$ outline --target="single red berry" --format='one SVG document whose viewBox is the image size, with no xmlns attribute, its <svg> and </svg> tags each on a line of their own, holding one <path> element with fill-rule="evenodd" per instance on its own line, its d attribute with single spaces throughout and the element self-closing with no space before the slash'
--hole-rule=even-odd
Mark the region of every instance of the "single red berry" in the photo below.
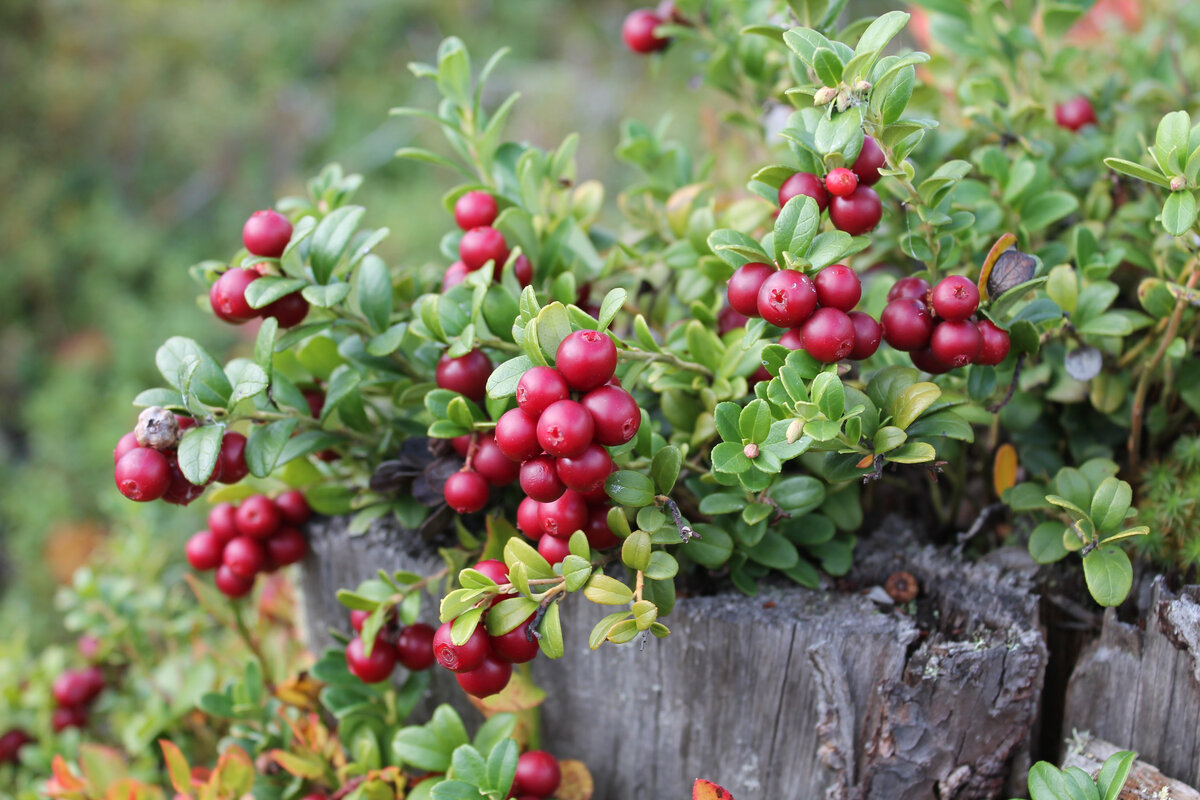
<svg viewBox="0 0 1200 800">
<path fill-rule="evenodd" d="M 506 411 L 497 421 L 495 431 L 495 444 L 505 457 L 515 462 L 521 462 L 540 454 L 542 450 L 537 438 L 537 419 L 519 408 Z"/>
<path fill-rule="evenodd" d="M 487 559 L 476 563 L 471 568 L 480 572 L 492 580 L 499 585 L 508 583 L 508 567 L 504 562 L 497 559 Z"/>
<path fill-rule="evenodd" d="M 185 554 L 190 566 L 199 571 L 206 571 L 216 569 L 222 562 L 222 554 L 225 545 L 211 530 L 202 530 L 190 537 L 185 548 Z"/>
<path fill-rule="evenodd" d="M 551 367 L 537 366 L 526 371 L 518 381 L 516 392 L 516 398 L 519 408 L 536 419 L 548 406 L 560 400 L 569 399 L 570 389 L 564 376 L 557 370 Z"/>
<path fill-rule="evenodd" d="M 119 491 L 127 498 L 140 502 L 150 501 L 163 497 L 171 485 L 171 470 L 169 460 L 160 452 L 151 448 L 135 447 L 121 457 L 114 467 L 114 478 Z"/>
<path fill-rule="evenodd" d="M 528 635 L 529 627 L 535 615 L 531 616 L 511 631 L 497 636 L 490 636 L 490 645 L 493 655 L 501 660 L 513 663 L 525 663 L 534 659 L 539 651 L 539 645 L 536 637 Z"/>
<path fill-rule="evenodd" d="M 546 535 L 538 540 L 537 549 L 539 553 L 552 565 L 560 563 L 570 554 L 569 547 L 569 539 Z"/>
<path fill-rule="evenodd" d="M 183 474 L 177 460 L 176 453 L 171 451 L 168 458 L 168 464 L 170 471 L 170 483 L 166 491 L 162 496 L 163 501 L 172 504 L 186 506 L 199 497 L 204 492 L 204 486 L 198 486 L 191 483 Z"/>
<path fill-rule="evenodd" d="M 574 331 L 562 340 L 557 350 L 555 361 L 556 367 L 572 390 L 586 392 L 605 384 L 613 377 L 617 364 L 617 351 L 612 339 L 602 332 L 589 330 Z"/>
<path fill-rule="evenodd" d="M 835 308 L 818 308 L 803 325 L 802 336 L 805 351 L 814 358 L 823 363 L 834 363 L 847 357 L 853 349 L 855 341 L 855 331 L 854 324 L 846 313 Z"/>
<path fill-rule="evenodd" d="M 911 351 L 909 354 L 913 364 L 920 369 L 931 374 L 943 374 L 950 371 L 953 367 L 940 359 L 935 355 L 929 347 Z"/>
<path fill-rule="evenodd" d="M 223 502 L 216 505 L 210 510 L 207 520 L 209 529 L 214 535 L 219 543 L 223 545 L 237 536 L 239 532 L 236 526 L 236 509 L 230 502 Z"/>
<path fill-rule="evenodd" d="M 451 445 L 455 451 L 460 457 L 465 458 L 469 452 L 471 441 L 473 437 L 472 434 L 465 434 L 460 436 L 452 438 L 450 441 Z"/>
<path fill-rule="evenodd" d="M 86 691 L 84 704 L 91 703 L 102 692 L 106 685 L 106 680 L 103 672 L 97 665 L 91 665 L 80 671 L 82 678 L 86 685 Z"/>
<path fill-rule="evenodd" d="M 516 513 L 517 529 L 530 539 L 536 541 L 544 535 L 538 512 L 541 504 L 537 501 L 529 497 L 524 497 L 519 504 Z"/>
<path fill-rule="evenodd" d="M 548 752 L 541 750 L 531 750 L 519 756 L 514 783 L 515 792 L 535 795 L 539 797 L 550 797 L 559 788 L 561 781 L 561 772 L 557 760 Z"/>
<path fill-rule="evenodd" d="M 513 669 L 512 664 L 494 657 L 489 654 L 480 665 L 470 671 L 462 672 L 456 675 L 456 679 L 462 689 L 474 697 L 481 698 L 493 695 L 503 690 L 511 678 Z"/>
<path fill-rule="evenodd" d="M 593 438 L 595 442 L 607 446 L 618 446 L 631 440 L 638 432 L 641 421 L 641 410 L 636 401 L 628 392 L 618 386 L 604 385 L 590 391 L 580 401 L 593 418 L 594 430 Z"/>
<path fill-rule="evenodd" d="M 533 266 L 529 258 L 523 254 L 519 254 L 513 263 L 513 273 L 519 284 L 523 288 L 528 286 L 532 283 L 534 275 Z"/>
<path fill-rule="evenodd" d="M 501 451 L 492 433 L 479 434 L 472 465 L 473 469 L 492 486 L 506 486 L 516 481 L 519 476 L 519 463 L 510 458 Z"/>
<path fill-rule="evenodd" d="M 282 527 L 265 542 L 267 552 L 270 562 L 281 567 L 301 562 L 308 552 L 307 542 L 299 530 L 293 527 Z"/>
<path fill-rule="evenodd" d="M 246 498 L 235 511 L 235 522 L 240 535 L 258 539 L 264 539 L 272 535 L 279 527 L 281 521 L 279 509 L 267 496 L 259 494 Z"/>
<path fill-rule="evenodd" d="M 139 446 L 135 432 L 131 431 L 121 437 L 114 449 L 113 454 L 113 461 L 114 465 L 119 461 L 121 457 L 133 449 Z"/>
<path fill-rule="evenodd" d="M 397 656 L 394 646 L 381 636 L 377 636 L 369 656 L 365 655 L 365 645 L 360 637 L 354 637 L 347 646 L 345 653 L 347 667 L 351 673 L 364 682 L 369 684 L 378 683 L 389 678 L 395 667 Z"/>
<path fill-rule="evenodd" d="M 486 479 L 476 472 L 472 471 L 460 471 L 453 474 L 446 480 L 444 488 L 444 497 L 448 505 L 457 512 L 461 514 L 467 514 L 479 511 L 485 506 L 489 497 L 490 490 Z"/>
<path fill-rule="evenodd" d="M 411 671 L 421 671 L 430 668 L 435 662 L 433 643 L 435 631 L 431 626 L 421 623 L 414 623 L 403 628 L 397 638 L 395 645 L 397 659 L 402 666 Z"/>
<path fill-rule="evenodd" d="M 464 233 L 459 245 L 459 257 L 469 272 L 483 268 L 490 260 L 496 265 L 501 265 L 507 260 L 508 248 L 504 236 L 497 230 L 489 226 L 482 226 L 471 229 Z"/>
<path fill-rule="evenodd" d="M 581 491 L 580 493 L 589 504 L 604 503 L 608 503 L 610 500 L 605 487 L 605 482 L 602 482 L 590 491 Z M 610 470 L 610 475 L 617 471 L 615 463 Z"/>
<path fill-rule="evenodd" d="M 245 298 L 246 287 L 260 277 L 256 271 L 234 267 L 228 270 L 219 277 L 210 289 L 210 303 L 214 312 L 220 319 L 233 324 L 241 324 L 260 315 L 260 310 L 251 307 Z"/>
<path fill-rule="evenodd" d="M 975 363 L 986 365 L 996 365 L 1002 362 L 1008 354 L 1010 349 L 1010 338 L 1008 333 L 994 324 L 989 320 L 983 320 L 977 325 L 981 338 L 981 348 Z"/>
<path fill-rule="evenodd" d="M 74 707 L 64 707 L 56 708 L 52 714 L 51 721 L 54 732 L 59 733 L 68 728 L 84 728 L 87 723 L 87 713 L 85 708 L 78 706 Z"/>
<path fill-rule="evenodd" d="M 568 489 L 557 500 L 541 504 L 538 509 L 539 521 L 544 532 L 548 535 L 568 539 L 575 531 L 583 528 L 587 521 L 588 509 L 587 503 L 579 492 Z"/>
<path fill-rule="evenodd" d="M 356 609 L 350 611 L 350 622 L 353 629 L 356 633 L 361 633 L 364 623 L 371 615 L 371 611 Z"/>
<path fill-rule="evenodd" d="M 718 334 L 722 336 L 731 331 L 739 328 L 743 328 L 749 320 L 747 316 L 742 314 L 735 310 L 732 306 L 727 304 L 722 309 L 718 315 Z"/>
<path fill-rule="evenodd" d="M 564 484 L 570 489 L 583 493 L 594 491 L 598 486 L 602 486 L 613 468 L 613 462 L 607 450 L 598 443 L 592 442 L 579 456 L 558 458 L 556 465 L 557 473 Z"/>
<path fill-rule="evenodd" d="M 447 268 L 443 276 L 442 285 L 442 293 L 447 292 L 464 281 L 469 271 L 464 263 L 460 260 L 455 262 Z"/>
<path fill-rule="evenodd" d="M 772 376 L 765 366 L 759 366 L 747 379 L 748 385 L 751 389 L 758 383 L 766 380 L 770 380 Z"/>
<path fill-rule="evenodd" d="M 217 589 L 228 597 L 235 598 L 243 597 L 249 594 L 253 588 L 254 582 L 253 577 L 247 579 L 236 575 L 224 564 L 217 568 L 215 575 L 215 584 Z"/>
<path fill-rule="evenodd" d="M 437 629 L 433 638 L 433 649 L 437 662 L 444 668 L 452 672 L 460 673 L 475 669 L 487 658 L 490 652 L 486 630 L 482 624 L 477 625 L 467 641 L 460 645 L 455 645 L 451 638 L 451 622 L 444 622 Z"/>
<path fill-rule="evenodd" d="M 606 503 L 589 506 L 588 517 L 584 530 L 590 547 L 597 550 L 609 548 L 620 544 L 620 540 L 611 530 L 607 518 L 611 506 Z"/>
<path fill-rule="evenodd" d="M 882 327 L 883 338 L 895 349 L 906 351 L 918 350 L 927 346 L 933 330 L 933 322 L 924 303 L 913 298 L 902 297 L 889 302 L 881 314 L 880 322 Z"/>
<path fill-rule="evenodd" d="M 566 488 L 558 477 L 554 457 L 544 454 L 527 460 L 521 464 L 519 480 L 522 491 L 529 497 L 541 503 L 556 501 L 563 493 Z"/>
<path fill-rule="evenodd" d="M 825 186 L 830 195 L 837 197 L 848 197 L 857 187 L 859 182 L 858 177 L 854 172 L 846 168 L 835 168 L 826 175 Z"/>
<path fill-rule="evenodd" d="M 455 203 L 453 212 L 456 222 L 461 229 L 465 231 L 481 227 L 490 227 L 498 215 L 498 208 L 496 200 L 491 194 L 481 191 L 469 191 L 459 197 Z"/>
<path fill-rule="evenodd" d="M 437 387 L 458 392 L 477 403 L 483 403 L 486 397 L 486 383 L 494 368 L 487 356 L 480 349 L 475 349 L 460 357 L 453 358 L 443 354 L 437 365 L 435 373 Z"/>
<path fill-rule="evenodd" d="M 325 396 L 324 392 L 318 389 L 313 389 L 302 392 L 311 415 L 315 419 L 319 419 L 323 410 L 325 401 Z"/>
<path fill-rule="evenodd" d="M 21 729 L 11 729 L 0 736 L 0 764 L 7 763 L 15 763 L 19 760 L 18 755 L 20 748 L 35 741 L 27 732 Z"/>
<path fill-rule="evenodd" d="M 628 49 L 635 53 L 642 54 L 647 54 L 665 49 L 671 43 L 669 38 L 660 37 L 655 34 L 655 29 L 663 23 L 663 19 L 650 9 L 637 9 L 629 14 L 625 19 L 622 26 L 622 38 Z"/>
<path fill-rule="evenodd" d="M 1072 98 L 1055 107 L 1055 120 L 1059 126 L 1072 131 L 1077 131 L 1086 125 L 1095 125 L 1097 121 L 1094 108 L 1087 97 L 1081 95 Z"/>
<path fill-rule="evenodd" d="M 257 573 L 263 570 L 267 559 L 266 550 L 258 540 L 243 536 L 239 536 L 232 540 L 225 546 L 222 556 L 223 565 L 227 567 L 235 576 L 249 580 L 254 578 Z"/>
<path fill-rule="evenodd" d="M 930 284 L 924 279 L 918 276 L 908 276 L 898 280 L 890 289 L 886 298 L 888 302 L 903 297 L 912 298 L 924 303 L 930 292 Z"/>
<path fill-rule="evenodd" d="M 780 207 L 786 205 L 788 201 L 797 196 L 802 194 L 812 198 L 817 204 L 820 211 L 824 211 L 829 203 L 829 196 L 821 179 L 815 174 L 803 172 L 797 172 L 787 179 L 780 187 L 777 194 Z"/>
<path fill-rule="evenodd" d="M 758 312 L 768 323 L 784 328 L 797 327 L 811 315 L 817 306 L 817 294 L 813 281 L 806 275 L 791 268 L 774 272 L 761 286 L 757 302 Z"/>
<path fill-rule="evenodd" d="M 295 488 L 284 492 L 273 499 L 282 519 L 294 525 L 300 525 L 308 521 L 311 515 L 311 510 L 303 493 Z"/>
<path fill-rule="evenodd" d="M 791 350 L 796 350 L 803 349 L 803 339 L 802 326 L 795 328 L 790 328 L 781 335 L 779 343 Z"/>
<path fill-rule="evenodd" d="M 880 171 L 886 166 L 886 157 L 874 139 L 869 136 L 865 136 L 861 150 L 851 168 L 856 175 L 860 184 L 872 186 L 881 178 Z"/>
<path fill-rule="evenodd" d="M 933 288 L 931 303 L 936 314 L 946 320 L 966 320 L 977 310 L 980 298 L 979 292 L 975 284 L 963 276 L 953 275 L 943 279 Z"/>
<path fill-rule="evenodd" d="M 60 707 L 75 707 L 85 705 L 93 696 L 88 678 L 82 670 L 67 670 L 58 674 L 52 682 L 51 689 L 56 705 Z"/>
<path fill-rule="evenodd" d="M 727 284 L 727 297 L 730 307 L 736 312 L 748 318 L 759 316 L 758 307 L 759 292 L 764 282 L 776 272 L 772 266 L 758 262 L 752 262 L 739 267 L 730 278 Z"/>
<path fill-rule="evenodd" d="M 974 322 L 967 320 L 944 320 L 937 324 L 931 336 L 929 347 L 932 353 L 941 361 L 955 367 L 960 367 L 974 362 L 980 352 L 982 345 L 982 338 Z"/>
<path fill-rule="evenodd" d="M 260 309 L 262 318 L 271 317 L 276 319 L 279 327 L 285 329 L 294 327 L 302 322 L 306 317 L 310 309 L 310 305 L 300 292 L 293 292 L 274 301 Z"/>
<path fill-rule="evenodd" d="M 573 457 L 581 455 L 592 441 L 594 432 L 594 423 L 591 414 L 581 403 L 571 400 L 560 400 L 547 408 L 538 419 L 537 427 L 538 442 L 547 453 L 556 457 Z"/>
<path fill-rule="evenodd" d="M 247 439 L 243 434 L 235 432 L 228 432 L 223 435 L 217 463 L 214 473 L 215 478 L 219 483 L 232 484 L 239 482 L 249 474 L 249 469 L 245 460 L 245 451 Z"/>
<path fill-rule="evenodd" d="M 253 212 L 244 225 L 242 232 L 243 245 L 254 255 L 270 258 L 281 257 L 289 242 L 293 231 L 291 223 L 281 214 L 270 208 Z"/>
<path fill-rule="evenodd" d="M 854 327 L 855 336 L 854 345 L 848 357 L 853 360 L 863 360 L 874 354 L 878 349 L 882 336 L 882 329 L 879 323 L 866 312 L 852 311 L 848 315 Z"/>
<path fill-rule="evenodd" d="M 829 209 L 831 220 L 836 228 L 852 235 L 863 235 L 875 229 L 882 217 L 882 203 L 877 193 L 870 186 L 861 185 L 848 196 L 832 198 Z"/>
<path fill-rule="evenodd" d="M 814 282 L 820 306 L 833 308 L 847 312 L 851 311 L 861 298 L 862 290 L 861 282 L 856 272 L 846 265 L 833 265 L 820 270 L 816 275 Z"/>
</svg>

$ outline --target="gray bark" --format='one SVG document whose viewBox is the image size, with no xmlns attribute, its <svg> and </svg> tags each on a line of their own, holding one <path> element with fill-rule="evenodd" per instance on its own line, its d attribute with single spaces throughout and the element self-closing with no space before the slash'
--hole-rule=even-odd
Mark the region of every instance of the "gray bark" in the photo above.
<svg viewBox="0 0 1200 800">
<path fill-rule="evenodd" d="M 1117 800 L 1161 800 L 1164 796 L 1174 800 L 1200 800 L 1200 791 L 1163 775 L 1154 765 L 1140 759 L 1135 761 Z M 1062 765 L 1064 769 L 1071 766 L 1079 767 L 1095 777 L 1108 757 L 1123 749 L 1103 740 L 1080 736 L 1073 743 Z"/>
</svg>

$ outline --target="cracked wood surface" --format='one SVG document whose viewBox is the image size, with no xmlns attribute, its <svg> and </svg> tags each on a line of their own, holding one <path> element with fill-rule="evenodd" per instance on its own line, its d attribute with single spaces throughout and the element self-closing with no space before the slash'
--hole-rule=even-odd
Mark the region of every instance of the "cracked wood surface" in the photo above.
<svg viewBox="0 0 1200 800">
<path fill-rule="evenodd" d="M 1200 792 L 1176 780 L 1167 777 L 1153 765 L 1142 760 L 1136 760 L 1117 800 L 1200 800 Z M 1062 764 L 1063 769 L 1072 766 L 1078 767 L 1095 777 L 1108 757 L 1123 749 L 1103 740 L 1082 736 L 1074 742 Z"/>
</svg>

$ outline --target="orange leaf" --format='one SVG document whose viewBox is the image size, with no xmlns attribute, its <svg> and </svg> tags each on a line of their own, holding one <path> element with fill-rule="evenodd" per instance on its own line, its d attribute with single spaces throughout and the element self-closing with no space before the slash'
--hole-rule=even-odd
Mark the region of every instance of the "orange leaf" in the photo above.
<svg viewBox="0 0 1200 800">
<path fill-rule="evenodd" d="M 64 791 L 78 791 L 86 788 L 85 783 L 73 774 L 65 760 L 61 755 L 56 755 L 52 762 L 52 771 L 53 777 L 60 789 Z"/>
<path fill-rule="evenodd" d="M 172 785 L 176 792 L 191 797 L 192 783 L 191 769 L 186 758 L 178 746 L 166 739 L 161 739 L 159 743 L 162 750 Z"/>
<path fill-rule="evenodd" d="M 1002 253 L 1017 242 L 1017 237 L 1010 233 L 1005 233 L 998 239 L 989 252 L 981 269 L 980 276 L 977 284 L 981 299 L 985 301 L 988 299 L 987 284 L 992 269 Z"/>
<path fill-rule="evenodd" d="M 734 800 L 732 795 L 722 787 L 707 780 L 701 779 L 697 779 L 694 784 L 693 791 L 693 800 Z"/>
<path fill-rule="evenodd" d="M 1010 443 L 1004 443 L 995 452 L 993 467 L 993 486 L 997 496 L 1001 496 L 1004 491 L 1016 484 L 1018 461 L 1016 450 Z"/>
<path fill-rule="evenodd" d="M 305 711 L 316 711 L 319 691 L 325 685 L 303 672 L 296 676 L 288 679 L 278 686 L 275 692 L 276 697 L 287 704 Z"/>
<path fill-rule="evenodd" d="M 580 760 L 559 760 L 560 771 L 562 776 L 560 786 L 554 793 L 556 800 L 591 800 L 594 790 L 594 783 L 589 771 L 585 764 Z"/>
</svg>

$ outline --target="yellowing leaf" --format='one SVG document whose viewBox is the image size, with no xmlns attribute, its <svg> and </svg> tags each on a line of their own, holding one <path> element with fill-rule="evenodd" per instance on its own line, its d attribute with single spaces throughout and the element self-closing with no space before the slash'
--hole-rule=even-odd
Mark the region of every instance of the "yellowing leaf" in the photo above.
<svg viewBox="0 0 1200 800">
<path fill-rule="evenodd" d="M 697 779 L 694 784 L 693 791 L 693 800 L 734 800 L 732 794 L 720 786 L 707 780 L 701 779 Z"/>
<path fill-rule="evenodd" d="M 305 711 L 313 712 L 317 710 L 318 695 L 324 684 L 305 673 L 300 673 L 299 675 L 288 679 L 276 688 L 275 694 L 278 699 L 287 704 Z"/>
<path fill-rule="evenodd" d="M 992 247 L 981 268 L 980 276 L 978 280 L 978 287 L 981 299 L 985 302 L 988 298 L 987 286 L 988 279 L 995 264 L 1002 253 L 1017 243 L 1017 237 L 1010 233 L 1004 233 Z"/>
<path fill-rule="evenodd" d="M 591 800 L 594 790 L 594 785 L 592 777 L 586 765 L 582 761 L 568 759 L 559 761 L 562 778 L 560 786 L 554 793 L 556 800 Z"/>
<path fill-rule="evenodd" d="M 1015 448 L 1010 443 L 1004 443 L 996 450 L 993 463 L 993 487 L 997 496 L 1001 496 L 1003 492 L 1016 484 L 1018 465 L 1018 460 Z"/>
<path fill-rule="evenodd" d="M 325 772 L 324 765 L 321 760 L 311 753 L 302 755 L 276 749 L 271 751 L 270 755 L 280 767 L 290 774 L 301 777 L 315 780 L 322 777 Z"/>
<path fill-rule="evenodd" d="M 186 758 L 178 746 L 164 739 L 159 741 L 168 770 L 169 775 L 173 788 L 180 794 L 190 796 L 192 788 L 191 783 L 191 768 Z"/>
</svg>

